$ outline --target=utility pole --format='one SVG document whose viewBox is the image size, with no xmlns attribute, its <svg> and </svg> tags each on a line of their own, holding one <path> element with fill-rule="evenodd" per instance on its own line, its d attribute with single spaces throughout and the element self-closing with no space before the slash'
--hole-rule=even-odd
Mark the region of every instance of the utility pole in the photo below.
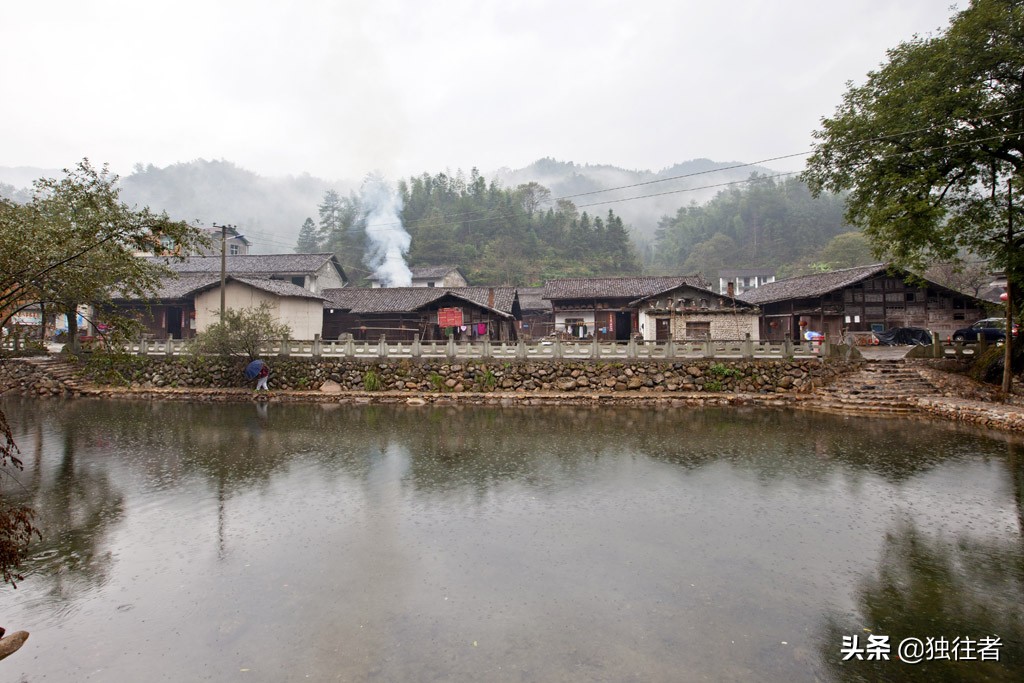
<svg viewBox="0 0 1024 683">
<path fill-rule="evenodd" d="M 225 225 L 217 226 L 214 222 L 213 227 L 221 227 L 221 259 L 220 282 L 220 323 L 224 321 L 226 302 L 226 240 L 228 228 L 231 228 L 234 236 L 235 232 L 235 226 Z"/>
</svg>

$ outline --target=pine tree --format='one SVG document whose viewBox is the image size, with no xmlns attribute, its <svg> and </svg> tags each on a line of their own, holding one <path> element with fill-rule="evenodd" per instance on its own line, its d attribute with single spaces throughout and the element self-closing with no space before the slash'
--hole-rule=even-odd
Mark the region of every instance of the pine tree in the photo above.
<svg viewBox="0 0 1024 683">
<path fill-rule="evenodd" d="M 311 217 L 307 217 L 299 233 L 295 253 L 315 253 L 319 251 L 320 246 L 317 238 L 318 234 L 317 227 Z"/>
</svg>

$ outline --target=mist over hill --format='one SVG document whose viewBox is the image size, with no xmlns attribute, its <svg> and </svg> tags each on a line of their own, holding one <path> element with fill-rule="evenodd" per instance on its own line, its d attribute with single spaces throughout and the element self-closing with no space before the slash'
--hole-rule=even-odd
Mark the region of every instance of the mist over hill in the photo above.
<svg viewBox="0 0 1024 683">
<path fill-rule="evenodd" d="M 775 175 L 773 170 L 760 166 L 744 165 L 740 162 L 717 162 L 706 159 L 698 159 L 682 162 L 656 172 L 645 170 L 630 170 L 608 165 L 578 164 L 543 158 L 519 170 L 499 169 L 494 175 L 504 186 L 513 187 L 523 183 L 536 182 L 551 190 L 553 198 L 566 197 L 591 214 L 601 214 L 611 208 L 625 220 L 635 238 L 648 239 L 652 237 L 662 216 L 673 216 L 681 206 L 707 203 L 728 184 L 747 180 L 752 174 Z"/>
<path fill-rule="evenodd" d="M 166 211 L 172 218 L 206 225 L 233 224 L 252 242 L 255 253 L 292 251 L 306 217 L 319 221 L 318 210 L 326 191 L 335 190 L 343 196 L 358 188 L 362 180 L 331 181 L 309 175 L 278 177 L 263 176 L 226 161 L 199 159 L 163 167 L 136 165 L 132 173 L 121 178 L 122 198 L 128 205 L 147 206 L 156 211 Z M 625 169 L 610 165 L 576 163 L 545 158 L 520 169 L 503 168 L 483 175 L 507 188 L 534 181 L 550 189 L 553 198 L 569 197 L 580 209 L 599 216 L 612 209 L 624 220 L 635 240 L 650 241 L 661 217 L 674 215 L 681 206 L 706 203 L 722 189 L 722 184 L 746 180 L 752 173 L 773 174 L 768 168 L 730 163 L 701 159 L 686 161 L 658 171 Z M 0 182 L 17 190 L 27 188 L 35 178 L 59 176 L 60 169 L 0 167 Z M 630 199 L 655 193 L 661 196 Z"/>
<path fill-rule="evenodd" d="M 317 218 L 317 209 L 326 191 L 332 189 L 346 193 L 358 183 L 333 182 L 305 174 L 300 176 L 266 177 L 239 167 L 228 161 L 199 159 L 163 167 L 136 165 L 132 173 L 120 178 L 121 199 L 130 206 L 147 206 L 155 211 L 166 211 L 171 218 L 207 226 L 227 224 L 234 225 L 252 242 L 254 253 L 277 253 L 293 251 L 299 230 L 307 217 Z M 30 167 L 0 167 L 0 194 L 21 202 L 28 199 L 27 189 L 36 178 L 61 176 L 62 170 Z"/>
<path fill-rule="evenodd" d="M 269 253 L 293 251 L 301 225 L 307 217 L 317 217 L 317 208 L 327 190 L 348 191 L 348 184 L 328 181 L 305 174 L 300 176 L 266 177 L 241 168 L 228 161 L 198 160 L 160 168 L 136 166 L 134 172 L 121 180 L 122 198 L 128 203 L 166 211 L 173 218 L 210 226 L 214 223 L 234 225 L 252 242 L 254 253 Z"/>
</svg>

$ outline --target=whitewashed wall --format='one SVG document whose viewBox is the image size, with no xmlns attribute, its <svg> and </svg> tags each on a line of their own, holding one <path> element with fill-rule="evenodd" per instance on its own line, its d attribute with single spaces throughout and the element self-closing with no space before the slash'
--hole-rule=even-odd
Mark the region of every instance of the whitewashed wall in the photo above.
<svg viewBox="0 0 1024 683">
<path fill-rule="evenodd" d="M 227 308 L 236 309 L 258 308 L 262 303 L 269 303 L 272 316 L 291 327 L 293 339 L 311 340 L 315 335 L 322 335 L 323 319 L 323 302 L 318 299 L 308 299 L 296 297 L 280 297 L 235 281 L 228 281 L 225 293 L 225 304 Z M 216 287 L 196 295 L 196 330 L 201 332 L 219 320 L 220 301 L 220 288 Z"/>
</svg>

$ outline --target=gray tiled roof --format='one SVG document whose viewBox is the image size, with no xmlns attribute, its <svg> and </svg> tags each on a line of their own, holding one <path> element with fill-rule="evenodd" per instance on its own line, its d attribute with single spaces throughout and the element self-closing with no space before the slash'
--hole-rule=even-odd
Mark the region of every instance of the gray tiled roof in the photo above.
<svg viewBox="0 0 1024 683">
<path fill-rule="evenodd" d="M 449 265 L 441 265 L 439 266 L 418 266 L 410 267 L 410 271 L 413 279 L 418 279 L 441 278 L 454 271 L 458 271 L 461 276 L 462 274 L 458 267 Z M 376 281 L 380 280 L 375 276 L 371 276 L 367 280 Z"/>
<path fill-rule="evenodd" d="M 543 297 L 547 299 L 584 299 L 621 298 L 638 299 L 654 295 L 686 285 L 703 289 L 707 289 L 707 284 L 699 275 L 686 276 L 597 278 L 567 278 L 550 280 L 545 283 Z"/>
<path fill-rule="evenodd" d="M 740 307 L 752 309 L 756 309 L 756 307 L 744 300 L 715 292 L 704 287 L 694 287 L 690 285 L 684 285 L 690 291 L 707 294 L 707 298 L 719 299 L 722 307 L 730 307 L 734 309 Z M 680 288 L 672 287 L 632 301 L 628 302 L 628 306 L 641 306 L 645 301 L 657 299 L 656 298 L 676 291 Z"/>
<path fill-rule="evenodd" d="M 255 288 L 283 297 L 292 297 L 321 300 L 326 300 L 326 297 L 312 292 L 290 282 L 265 278 L 254 278 L 229 276 L 228 280 L 233 280 L 244 283 Z M 217 284 L 219 287 L 219 280 Z"/>
<path fill-rule="evenodd" d="M 175 300 L 187 298 L 190 294 L 211 284 L 219 284 L 219 275 L 201 274 L 184 274 L 176 276 L 169 276 L 162 278 L 152 296 L 142 298 L 134 296 L 125 296 L 123 291 L 115 292 L 112 298 L 116 301 L 142 301 Z"/>
<path fill-rule="evenodd" d="M 544 287 L 518 287 L 517 292 L 521 310 L 545 310 L 550 312 L 552 308 L 551 302 L 543 297 L 544 291 Z"/>
<path fill-rule="evenodd" d="M 327 262 L 333 258 L 333 253 L 311 254 L 234 255 L 225 257 L 225 266 L 228 274 L 243 276 L 265 276 L 285 274 L 311 274 L 316 272 Z M 221 256 L 217 256 L 192 256 L 180 262 L 174 261 L 167 263 L 160 257 L 149 257 L 150 262 L 164 264 L 176 273 L 221 273 Z"/>
<path fill-rule="evenodd" d="M 460 298 L 484 308 L 488 308 L 489 297 L 493 291 L 494 303 L 492 310 L 506 316 L 511 316 L 514 303 L 516 299 L 516 290 L 511 287 L 493 287 L 434 288 L 422 287 L 398 287 L 394 288 L 355 288 L 327 289 L 323 292 L 327 300 L 325 307 L 347 310 L 353 313 L 386 313 L 412 311 L 417 310 L 449 295 Z"/>
<path fill-rule="evenodd" d="M 756 304 L 772 303 L 783 300 L 802 298 L 813 298 L 851 285 L 887 270 L 888 263 L 879 263 L 871 265 L 856 267 L 780 280 L 762 285 L 758 288 L 745 291 L 738 299 Z"/>
<path fill-rule="evenodd" d="M 201 291 L 220 286 L 219 273 L 215 275 L 207 274 L 185 274 L 163 278 L 153 295 L 144 299 L 136 297 L 125 297 L 116 293 L 113 300 L 126 301 L 152 301 L 185 299 Z M 258 289 L 281 296 L 317 299 L 324 300 L 325 298 L 290 282 L 256 277 L 239 277 L 230 274 L 226 279 L 241 282 Z"/>
</svg>

